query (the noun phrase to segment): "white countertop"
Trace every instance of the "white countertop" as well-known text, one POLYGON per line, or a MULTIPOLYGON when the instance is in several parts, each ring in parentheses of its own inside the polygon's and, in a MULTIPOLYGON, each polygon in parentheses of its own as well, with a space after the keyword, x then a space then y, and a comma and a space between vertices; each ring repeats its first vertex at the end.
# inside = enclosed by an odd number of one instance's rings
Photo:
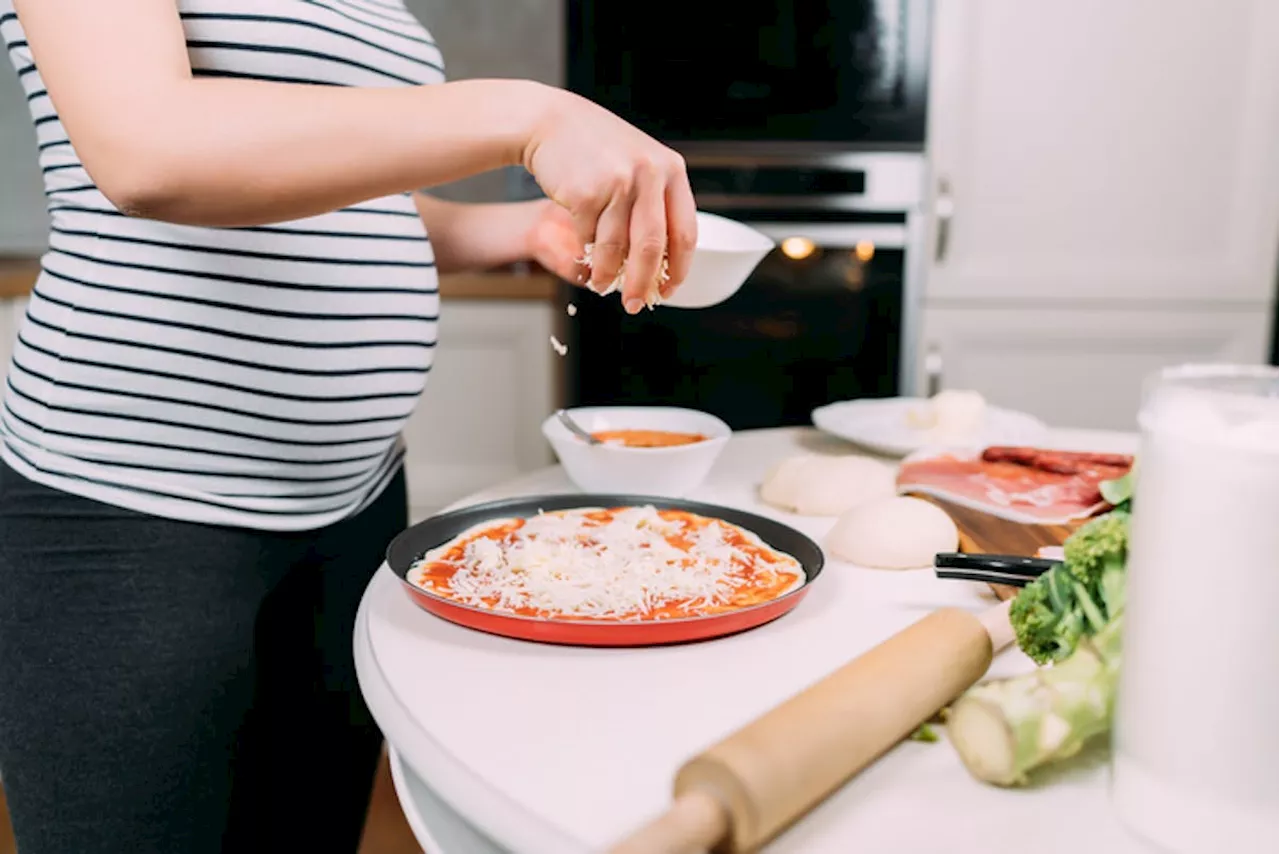
MULTIPOLYGON (((692 645, 638 649, 591 649, 541 645, 490 636, 439 620, 413 605, 388 568, 378 574, 365 596, 355 640, 362 688, 379 723, 405 765, 453 810, 502 846, 519 854, 567 854, 602 850, 668 806, 674 773, 683 761, 932 610, 949 604, 980 612, 996 600, 983 585, 935 579, 931 569, 905 572, 871 571, 830 559, 809 597, 788 616, 742 635, 692 645)), ((1139 851, 1142 847, 1121 828, 1108 807, 1106 758, 1094 752, 1039 788, 1006 791, 973 781, 944 737, 936 743, 903 743, 768 846, 768 852, 932 852, 940 850, 1003 852, 1139 851)), ((788 430, 741 433, 733 438, 704 487, 689 497, 778 517, 820 541, 834 520, 791 516, 758 503, 754 490, 765 472, 780 457, 800 450, 842 447, 810 430, 788 430)), ((465 504, 515 495, 575 491, 556 467, 472 497, 465 504)), ((1135 439, 1126 435, 1060 431, 1051 438, 1054 446, 1132 452, 1135 439)), ((996 658, 991 676, 1029 670, 1031 662, 1014 649, 996 658)))

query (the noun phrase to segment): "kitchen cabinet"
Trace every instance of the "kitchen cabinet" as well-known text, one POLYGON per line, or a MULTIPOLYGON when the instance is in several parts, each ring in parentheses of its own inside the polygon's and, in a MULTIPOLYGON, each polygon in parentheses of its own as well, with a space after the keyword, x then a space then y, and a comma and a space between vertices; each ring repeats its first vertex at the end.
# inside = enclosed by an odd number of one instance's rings
POLYGON ((0 372, 7 370, 7 365, 11 356, 18 329, 19 324, 25 312, 27 300, 26 298, 0 300, 0 372))
POLYGON ((1277 230, 1277 5, 1275 0, 1239 0, 1210 4, 1197 0, 969 0, 935 4, 928 129, 933 211, 929 229, 926 300, 983 299, 1024 302, 1067 299, 1112 302, 1215 303, 1260 306, 1271 301, 1277 230))
POLYGON ((997 403, 1031 412, 1056 425, 1132 428, 1142 379, 1160 367, 1187 361, 1226 360, 1258 364, 1268 357, 1277 262, 1277 4, 1272 0, 1241 0, 1209 5, 1193 0, 1052 0, 971 0, 935 4, 928 141, 929 183, 913 375, 918 393, 930 389, 925 374, 940 362, 942 386, 976 388, 997 403))
POLYGON ((412 517, 415 522, 470 493, 554 462, 552 453, 541 433, 540 424, 557 406, 557 356, 548 339, 555 333, 559 313, 551 300, 459 299, 444 301, 435 361, 424 393, 404 432, 408 449, 406 465, 412 517))
MULTIPOLYGON (((9 62, 5 60, 4 67, 0 69, 0 191, 0 255, 36 255, 46 247, 48 222, 41 172, 37 160, 37 142, 28 105, 22 87, 9 62)), ((0 257, 0 269, 5 265, 0 257)))
MULTIPOLYGON (((1268 345, 1270 330, 1267 315, 1246 307, 1200 307, 1154 310, 1049 307, 1026 309, 998 309, 987 306, 927 308, 923 317, 923 336, 929 345, 940 388, 967 388, 979 391, 994 404, 1031 413, 1057 427, 1133 430, 1143 378, 1164 365, 1185 362, 1259 362, 1268 345)), ((926 366, 921 365, 920 388, 927 388, 926 366)))

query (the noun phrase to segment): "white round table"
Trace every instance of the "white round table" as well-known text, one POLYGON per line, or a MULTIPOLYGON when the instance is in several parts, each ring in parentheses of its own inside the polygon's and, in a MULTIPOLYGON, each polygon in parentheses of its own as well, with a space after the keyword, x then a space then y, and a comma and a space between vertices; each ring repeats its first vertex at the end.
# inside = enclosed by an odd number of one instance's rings
MULTIPOLYGON (((576 854, 601 851, 663 810, 670 803, 673 774, 683 761, 937 607, 952 605, 980 612, 996 600, 984 585, 936 579, 932 571, 875 572, 830 559, 809 597, 791 613, 759 629, 719 640, 683 646, 634 649, 591 649, 534 644, 487 635, 442 621, 412 604, 387 566, 378 573, 364 596, 354 640, 361 688, 393 751, 396 788, 420 842, 432 854, 576 854)), ((934 852, 945 849, 1000 854, 1145 851, 1118 823, 1109 806, 1106 755, 1085 755, 1043 787, 1007 791, 973 781, 944 737, 935 743, 902 743, 773 842, 768 852, 934 852)), ((834 520, 791 516, 758 503, 755 490, 766 470, 781 457, 803 450, 850 449, 810 429, 741 432, 732 439, 705 485, 689 497, 778 517, 820 541, 834 520)), ((461 505, 505 497, 576 491, 556 466, 466 499, 461 505)), ((1054 447, 1133 452, 1135 438, 1122 434, 1059 430, 1048 441, 1054 447)), ((996 658, 990 675, 1009 675, 1033 667, 1019 651, 1011 650, 996 658)))

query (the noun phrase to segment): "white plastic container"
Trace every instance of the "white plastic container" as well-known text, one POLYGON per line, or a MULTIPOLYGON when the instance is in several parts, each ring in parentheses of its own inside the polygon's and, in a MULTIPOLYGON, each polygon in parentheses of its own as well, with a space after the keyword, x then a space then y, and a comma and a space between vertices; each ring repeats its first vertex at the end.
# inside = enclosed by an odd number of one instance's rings
POLYGON ((735 293, 775 245, 774 240, 748 225, 713 214, 697 212, 698 241, 689 272, 684 281, 671 297, 663 301, 662 306, 681 308, 704 308, 723 302, 735 293))
POLYGON ((1280 419, 1275 368, 1188 365, 1162 372, 1147 382, 1141 411, 1121 674, 1114 726, 1112 799, 1122 821, 1139 836, 1170 852, 1248 854, 1277 851, 1280 666, 1277 603, 1280 592, 1280 498, 1280 419))
POLYGON ((732 433, 727 424, 715 416, 692 409, 638 406, 634 407, 585 407, 566 410, 575 422, 588 432, 627 429, 661 430, 703 434, 707 439, 692 444, 657 448, 634 448, 607 444, 592 445, 574 435, 553 414, 543 423, 542 430, 570 479, 584 492, 603 492, 678 498, 685 496, 704 482, 732 433))

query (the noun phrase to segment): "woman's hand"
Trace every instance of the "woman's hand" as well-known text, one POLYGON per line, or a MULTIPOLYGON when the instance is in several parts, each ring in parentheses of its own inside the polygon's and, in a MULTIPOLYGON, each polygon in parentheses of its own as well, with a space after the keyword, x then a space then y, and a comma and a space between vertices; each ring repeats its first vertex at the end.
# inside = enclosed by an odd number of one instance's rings
POLYGON ((589 269, 579 262, 583 257, 584 246, 578 235, 571 215, 564 207, 549 199, 529 203, 530 216, 528 228, 524 238, 525 247, 524 256, 562 279, 579 284, 587 284, 589 269))
MULTIPOLYGON (((586 286, 598 293, 607 291, 608 283, 596 283, 590 279, 591 269, 582 263, 584 248, 579 239, 571 214, 562 206, 550 199, 533 202, 531 222, 525 241, 527 247, 524 256, 564 280, 586 286)), ((674 292, 676 285, 670 281, 660 284, 659 293, 664 299, 674 292)))
MULTIPOLYGON (((622 298, 627 311, 634 314, 644 308, 646 296, 663 284, 660 277, 664 253, 668 260, 667 294, 686 277, 696 242, 696 209, 683 158, 603 108, 571 93, 556 90, 539 116, 525 149, 523 160, 546 194, 567 212, 567 218, 549 212, 543 230, 558 264, 564 243, 564 224, 571 226, 577 247, 593 243, 590 282, 599 291, 615 280, 625 264, 622 298)), ((543 264, 564 277, 566 269, 543 264)))

